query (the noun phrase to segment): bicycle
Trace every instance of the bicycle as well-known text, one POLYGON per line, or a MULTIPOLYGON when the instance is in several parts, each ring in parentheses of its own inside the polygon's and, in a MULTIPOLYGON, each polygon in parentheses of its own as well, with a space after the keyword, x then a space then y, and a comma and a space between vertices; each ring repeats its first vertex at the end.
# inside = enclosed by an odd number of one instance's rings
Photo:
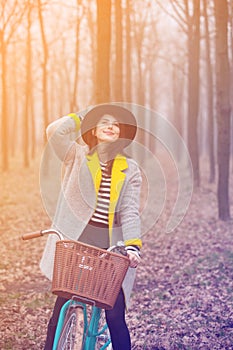
POLYGON ((52 283, 52 293, 56 295, 64 297, 68 299, 61 309, 54 339, 53 350, 111 350, 111 340, 107 324, 104 315, 104 309, 110 309, 113 307, 122 284, 124 278, 129 266, 129 260, 123 246, 117 246, 113 248, 116 251, 105 250, 76 241, 69 240, 65 240, 60 232, 53 229, 48 229, 22 235, 22 240, 28 240, 46 235, 54 234, 58 237, 55 254, 52 283))

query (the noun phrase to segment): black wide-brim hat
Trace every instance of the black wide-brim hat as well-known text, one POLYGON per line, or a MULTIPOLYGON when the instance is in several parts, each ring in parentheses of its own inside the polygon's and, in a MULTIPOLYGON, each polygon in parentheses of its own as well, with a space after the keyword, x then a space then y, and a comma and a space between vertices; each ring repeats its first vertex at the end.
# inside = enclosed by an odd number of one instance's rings
POLYGON ((92 138, 92 131, 96 126, 100 119, 105 115, 110 115, 116 118, 120 125, 120 139, 124 140, 124 147, 130 144, 135 137, 137 130, 137 124, 136 119, 132 112, 125 108, 121 106, 112 104, 102 104, 94 107, 90 110, 87 113, 84 117, 81 124, 81 134, 83 139, 86 144, 90 145, 90 138, 92 138))

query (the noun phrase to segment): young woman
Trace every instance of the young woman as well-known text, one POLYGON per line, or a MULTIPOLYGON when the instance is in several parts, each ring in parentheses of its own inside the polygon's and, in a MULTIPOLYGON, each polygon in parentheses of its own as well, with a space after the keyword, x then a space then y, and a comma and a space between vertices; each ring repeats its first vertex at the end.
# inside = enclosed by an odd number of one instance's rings
MULTIPOLYGON (((112 310, 106 310, 106 317, 114 350, 127 350, 131 349, 130 335, 125 320, 125 309, 128 303, 135 276, 135 269, 140 261, 140 249, 142 244, 140 236, 140 223, 139 208, 141 176, 137 163, 124 154, 124 149, 134 138, 137 130, 136 119, 130 111, 120 106, 108 104, 103 104, 95 107, 88 112, 82 121, 76 114, 70 114, 50 124, 47 130, 48 139, 56 155, 64 162, 65 170, 61 192, 58 200, 56 213, 53 222, 53 227, 61 232, 66 238, 78 240, 101 248, 106 249, 120 241, 124 241, 130 261, 130 267, 123 282, 122 288, 112 310), (71 140, 71 134, 80 130, 85 145, 71 140)), ((51 280, 56 237, 49 236, 41 262, 42 272, 51 280)), ((45 350, 51 350, 60 309, 65 302, 64 298, 58 297, 48 327, 45 350)))

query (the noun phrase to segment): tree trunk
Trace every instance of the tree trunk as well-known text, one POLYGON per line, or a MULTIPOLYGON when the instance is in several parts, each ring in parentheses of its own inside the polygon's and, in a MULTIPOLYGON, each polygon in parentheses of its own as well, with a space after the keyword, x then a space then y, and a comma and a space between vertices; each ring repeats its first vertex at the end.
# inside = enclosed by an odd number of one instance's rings
POLYGON ((214 120, 213 97, 213 75, 211 59, 210 50, 211 50, 210 45, 210 37, 208 20, 207 7, 207 2, 208 1, 204 0, 203 5, 203 10, 205 21, 205 35, 206 53, 206 57, 207 91, 207 128, 208 148, 208 152, 210 168, 209 181, 211 183, 213 183, 215 179, 215 166, 214 143, 214 120))
MULTIPOLYGON (((198 139, 198 133, 197 129, 199 108, 199 67, 200 45, 200 0, 193 0, 193 15, 189 19, 188 38, 188 144, 190 155, 192 162, 194 174, 194 185, 198 187, 200 182, 199 173, 199 162, 198 139)), ((186 1, 187 14, 185 18, 189 18, 188 10, 188 1, 186 1)))
MULTIPOLYGON (((230 1, 229 8, 228 6, 229 12, 229 17, 230 35, 230 45, 231 57, 233 57, 233 1, 230 1)), ((230 149, 231 167, 231 171, 233 174, 233 141, 231 142, 230 149)), ((230 71, 231 81, 233 81, 233 61, 231 58, 230 63, 230 71)), ((233 138, 233 114, 231 110, 231 141, 233 138)), ((233 98, 233 84, 231 84, 230 99, 232 102, 233 98)))
POLYGON ((28 19, 27 26, 27 37, 26 58, 26 74, 25 95, 25 104, 24 108, 23 125, 23 146, 24 162, 24 166, 27 167, 29 166, 29 113, 30 103, 31 75, 31 37, 30 33, 31 27, 31 7, 29 3, 28 7, 28 11, 27 18, 28 19))
POLYGON ((123 101, 123 50, 122 45, 123 45, 122 24, 122 5, 121 0, 119 0, 115 2, 115 22, 116 34, 115 38, 116 42, 116 56, 115 69, 114 90, 114 100, 117 101, 123 101))
POLYGON ((97 45, 96 80, 95 95, 96 103, 102 103, 110 101, 110 54, 111 32, 111 1, 107 0, 97 0, 97 45))
MULTIPOLYGON (((183 119, 182 121, 183 112, 182 110, 184 106, 183 107, 184 93, 184 85, 183 72, 181 72, 174 67, 173 69, 172 82, 172 92, 174 115, 173 123, 176 129, 181 136, 184 135, 183 128, 183 119)), ((174 151, 177 155, 177 159, 181 160, 182 156, 182 147, 179 143, 179 146, 176 142, 174 145, 174 151)))
POLYGON ((126 3, 126 12, 125 10, 126 16, 126 58, 125 56, 126 64, 126 70, 125 95, 125 99, 127 102, 131 102, 132 98, 132 89, 131 78, 132 80, 131 73, 132 68, 131 55, 131 21, 130 17, 131 9, 131 0, 127 0, 126 3))
POLYGON ((2 153, 2 170, 7 172, 9 164, 8 153, 8 123, 7 110, 7 106, 6 75, 6 58, 7 60, 6 46, 4 40, 4 34, 1 30, 0 32, 1 48, 1 68, 2 72, 1 76, 2 98, 2 107, 1 111, 2 115, 1 139, 2 153))
POLYGON ((48 54, 48 50, 45 33, 44 28, 43 18, 41 6, 41 0, 38 0, 38 12, 41 35, 43 48, 43 52, 44 58, 43 56, 42 73, 42 84, 43 104, 43 109, 44 129, 44 143, 46 143, 46 137, 45 130, 48 124, 48 119, 49 121, 48 114, 48 104, 47 83, 47 70, 48 54))
POLYGON ((2 169, 3 171, 7 171, 9 166, 9 142, 15 142, 10 138, 9 125, 13 124, 8 121, 11 120, 10 110, 8 106, 9 100, 10 102, 9 95, 7 89, 8 84, 7 81, 9 79, 8 72, 8 47, 12 37, 19 25, 20 25, 24 15, 26 7, 26 4, 21 4, 23 5, 19 10, 16 3, 2 1, 1 8, 1 15, 0 38, 0 43, 1 79, 1 100, 2 104, 1 113, 2 122, 1 129, 1 135, 2 169))
POLYGON ((80 44, 79 46, 80 40, 79 34, 80 28, 80 22, 81 20, 79 16, 79 9, 81 5, 81 4, 80 0, 77 0, 76 2, 78 10, 78 13, 76 25, 76 31, 75 35, 76 39, 75 47, 75 51, 74 76, 73 91, 70 109, 71 111, 75 111, 78 110, 77 95, 78 97, 78 87, 79 67, 79 56, 80 44))
POLYGON ((229 93, 230 91, 230 83, 229 78, 230 74, 228 52, 228 43, 227 39, 228 35, 228 5, 227 0, 214 0, 215 11, 216 33, 216 78, 217 100, 217 112, 218 140, 218 187, 217 191, 218 207, 219 218, 222 220, 227 220, 230 218, 229 195, 229 170, 230 148, 230 121, 231 113, 229 93))

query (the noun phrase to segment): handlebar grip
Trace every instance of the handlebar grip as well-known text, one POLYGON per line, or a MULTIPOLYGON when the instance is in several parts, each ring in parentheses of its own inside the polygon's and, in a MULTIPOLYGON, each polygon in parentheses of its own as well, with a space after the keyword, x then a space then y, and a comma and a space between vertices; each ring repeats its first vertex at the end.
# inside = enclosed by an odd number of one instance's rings
POLYGON ((29 233, 23 235, 22 238, 24 240, 29 240, 35 238, 37 238, 43 236, 43 232, 40 230, 41 231, 37 231, 29 233))

